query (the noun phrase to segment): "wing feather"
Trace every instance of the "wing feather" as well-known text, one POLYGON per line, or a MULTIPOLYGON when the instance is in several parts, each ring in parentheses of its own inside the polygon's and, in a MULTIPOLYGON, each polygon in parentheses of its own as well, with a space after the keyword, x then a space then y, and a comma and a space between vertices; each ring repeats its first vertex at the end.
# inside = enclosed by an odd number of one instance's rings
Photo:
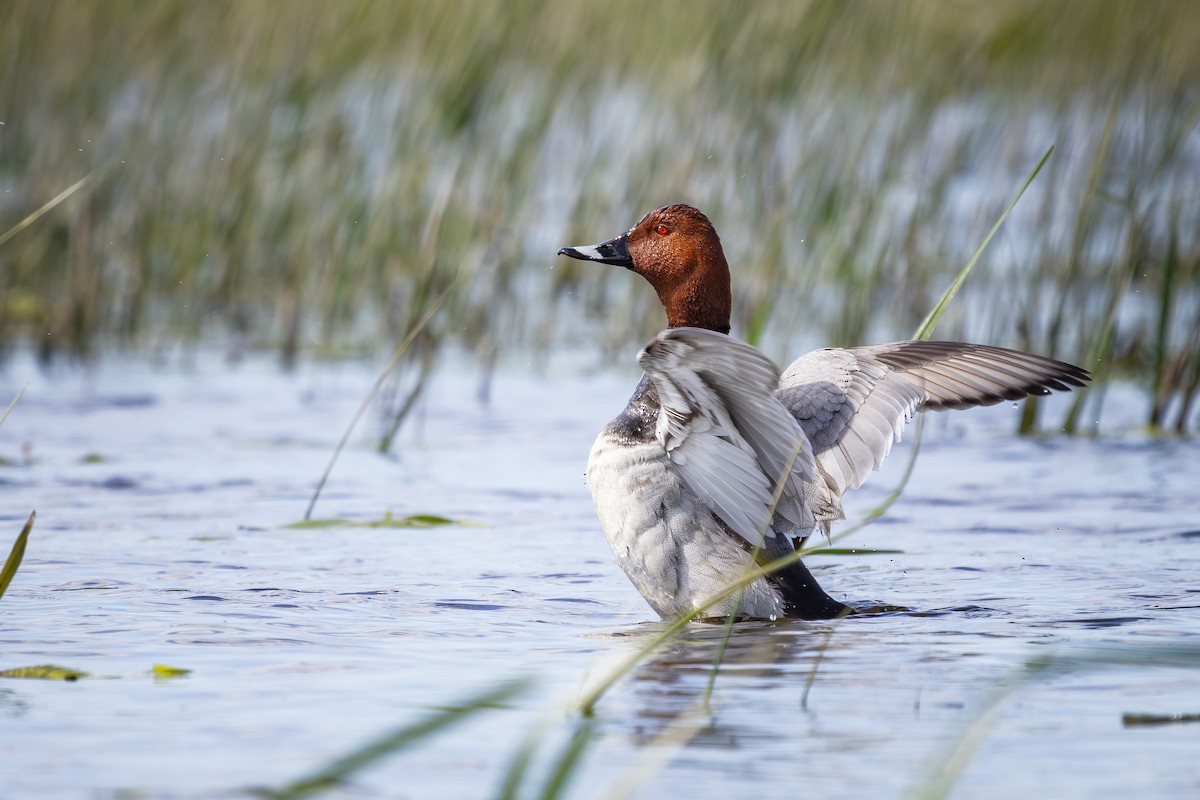
POLYGON ((695 328, 675 328, 662 331, 638 356, 639 363, 658 390, 661 407, 655 433, 687 489, 706 503, 728 528, 755 546, 778 533, 806 532, 815 525, 805 488, 817 477, 812 449, 801 427, 774 395, 779 376, 773 364, 755 348, 723 334, 695 328), (776 487, 781 487, 780 501, 771 509, 776 487))
POLYGON ((821 481, 810 491, 809 506, 823 510, 817 520, 827 531, 829 522, 841 517, 840 498, 847 489, 859 487, 871 471, 879 467, 906 424, 917 411, 968 408, 1083 386, 1091 378, 1087 371, 1068 363, 1010 349, 965 343, 911 341, 848 349, 829 348, 802 355, 783 374, 776 394, 811 440, 821 481))
POLYGON ((828 348, 800 356, 779 379, 773 364, 754 348, 728 336, 702 329, 678 328, 662 331, 637 357, 658 391, 661 407, 655 432, 686 487, 704 501, 730 530, 756 545, 782 531, 803 536, 816 525, 828 532, 831 521, 841 518, 841 497, 847 489, 859 487, 884 460, 906 424, 917 411, 965 408, 1083 386, 1091 377, 1085 370, 1067 363, 1010 349, 956 342, 903 342, 848 349, 828 348), (776 487, 782 492, 772 518, 767 519, 776 487))

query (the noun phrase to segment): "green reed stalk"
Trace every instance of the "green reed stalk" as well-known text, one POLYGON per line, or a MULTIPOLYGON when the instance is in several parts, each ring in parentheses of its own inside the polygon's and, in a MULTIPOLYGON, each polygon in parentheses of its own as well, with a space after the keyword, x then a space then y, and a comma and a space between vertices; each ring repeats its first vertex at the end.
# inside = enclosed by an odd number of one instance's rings
MULTIPOLYGON (((1131 234, 1120 269, 1113 272, 1108 285, 1104 311, 1099 319, 1100 323, 1089 353, 1087 366, 1093 373, 1097 388, 1093 393, 1095 397, 1095 414, 1098 415, 1112 370, 1112 351, 1116 330, 1118 312, 1122 301, 1128 292, 1138 268, 1139 260, 1138 224, 1134 220, 1131 224, 1131 234)), ((1062 431, 1072 435, 1077 431, 1084 404, 1089 399, 1088 392, 1077 390, 1073 395, 1072 403, 1062 424, 1062 431)), ((1098 434, 1098 428, 1092 428, 1092 434, 1098 434)))
POLYGON ((1178 259, 1178 210, 1175 215, 1164 265, 1164 271, 1159 298, 1153 357, 1153 395, 1148 423, 1151 430, 1161 430, 1167 406, 1176 388, 1169 368, 1169 337, 1178 259))

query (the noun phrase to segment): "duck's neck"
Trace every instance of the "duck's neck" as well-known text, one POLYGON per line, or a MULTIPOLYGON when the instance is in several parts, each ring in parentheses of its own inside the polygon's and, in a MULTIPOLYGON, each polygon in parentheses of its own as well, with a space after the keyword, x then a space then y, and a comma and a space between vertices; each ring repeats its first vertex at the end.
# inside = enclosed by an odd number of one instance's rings
POLYGON ((699 264, 690 276, 690 280, 670 286, 656 287, 660 299, 666 311, 669 327, 697 327, 728 334, 730 330, 731 304, 730 277, 728 267, 722 254, 718 251, 716 257, 699 264))

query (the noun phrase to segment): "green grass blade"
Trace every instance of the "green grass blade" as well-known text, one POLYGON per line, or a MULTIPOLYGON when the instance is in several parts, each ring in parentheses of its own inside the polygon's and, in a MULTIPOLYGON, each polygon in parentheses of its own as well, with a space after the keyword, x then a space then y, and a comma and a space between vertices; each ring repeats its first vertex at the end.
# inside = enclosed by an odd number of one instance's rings
POLYGON ((1025 191, 1039 173, 1054 151, 1055 147, 1051 146, 992 227, 936 305, 929 313, 914 333, 913 338, 919 340, 928 340, 939 322, 984 251, 1025 191))
POLYGON ((37 514, 33 511, 13 545, 2 571, 0 571, 0 597, 3 596, 21 564, 25 553, 28 536, 33 526, 37 514))
POLYGON ((622 800, 639 794, 644 795, 646 783, 676 757, 681 749, 685 747, 702 731, 709 726, 711 718, 703 711, 703 701, 692 704, 681 712, 650 740, 639 744, 640 757, 639 762, 618 778, 608 790, 599 795, 607 800, 622 800))
POLYGON ((0 425, 2 425, 7 418, 9 414, 22 397, 27 387, 27 386, 21 388, 0 417, 0 425))
POLYGON ((594 740, 595 724, 592 719, 582 719, 556 762, 550 775, 539 796, 539 800, 556 800, 561 797, 578 766, 581 758, 588 745, 594 740))
POLYGON ((389 362, 370 389, 352 418, 331 456, 330 460, 316 486, 304 515, 304 520, 309 520, 321 492, 341 452, 344 448, 352 432, 390 373, 395 369, 416 338, 448 298, 458 282, 460 276, 456 276, 430 306, 401 342, 389 362))
POLYGON ((1043 676, 1082 672, 1113 666, 1181 668, 1200 669, 1200 647, 1193 645, 1165 645, 1148 647, 1097 647, 1076 652, 1052 653, 1028 661, 1017 674, 993 688, 965 729, 946 753, 934 762, 908 796, 920 800, 943 800, 951 794, 955 784, 989 734, 1003 702, 1024 686, 1043 676))
POLYGON ((949 751, 937 761, 911 795, 914 800, 943 800, 948 796, 961 775, 989 734, 998 714, 1001 705, 1026 682, 1032 678, 1034 672, 1028 671, 1014 680, 995 687, 949 751))
POLYGON ((817 649, 815 657, 812 666, 807 675, 803 692, 801 696, 800 708, 806 712, 808 708, 807 702, 819 670, 829 646, 836 628, 831 626, 826 632, 820 646, 817 649))
POLYGON ((716 679, 719 673, 737 617, 737 613, 740 608, 744 593, 743 589, 738 598, 734 610, 728 615, 724 623, 721 637, 709 672, 709 676, 704 693, 702 697, 703 707, 706 713, 711 713, 711 699, 715 686, 716 679))
POLYGON ((497 800, 516 800, 520 789, 542 737, 542 731, 540 726, 535 726, 524 739, 510 760, 497 795, 497 800))
POLYGON ((94 177, 95 170, 76 182, 34 211, 11 228, 0 235, 0 247, 20 232, 31 225, 44 215, 82 188, 94 177))
POLYGON ((412 724, 399 728, 332 762, 309 775, 278 789, 254 790, 254 794, 274 800, 297 800, 315 795, 333 788, 363 769, 408 747, 425 742, 434 734, 483 710, 495 708, 516 696, 528 687, 528 681, 509 682, 492 688, 460 705, 443 708, 412 724))

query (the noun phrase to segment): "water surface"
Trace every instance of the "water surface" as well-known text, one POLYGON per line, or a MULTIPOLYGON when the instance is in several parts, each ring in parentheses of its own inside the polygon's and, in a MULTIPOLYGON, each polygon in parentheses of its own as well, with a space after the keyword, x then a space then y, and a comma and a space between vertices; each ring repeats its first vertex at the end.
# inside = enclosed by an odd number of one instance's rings
MULTIPOLYGON (((565 357, 536 374, 516 364, 497 373, 488 405, 477 400, 478 376, 467 366, 443 369, 389 457, 371 449, 379 418, 366 417, 331 476, 315 515, 361 521, 420 513, 444 515, 476 525, 414 529, 346 527, 291 529, 374 373, 358 365, 310 366, 291 376, 256 361, 233 369, 206 355, 188 369, 114 359, 86 372, 42 373, 20 358, 0 372, 3 397, 30 386, 0 433, 0 525, 13 538, 30 509, 39 513, 25 563, 0 606, 0 668, 55 663, 93 673, 78 682, 0 681, 0 798, 223 797, 288 781, 392 728, 507 679, 532 675, 536 685, 513 702, 364 771, 332 797, 491 797, 522 737, 541 724, 552 746, 571 730, 570 702, 662 627, 611 560, 581 475, 593 435, 622 405, 638 376, 590 372, 565 357), (193 670, 184 678, 157 681, 148 673, 155 662, 193 670)), ((1140 409, 1117 390, 1096 439, 1016 439, 1012 406, 932 416, 912 482, 891 513, 846 543, 902 553, 813 557, 808 561, 828 591, 843 600, 899 603, 915 611, 822 623, 740 624, 717 681, 710 715, 689 740, 664 745, 672 720, 698 707, 721 629, 697 625, 615 687, 596 709, 597 736, 570 791, 574 797, 602 797, 636 769, 637 797, 902 797, 963 733, 995 689, 1045 653, 1199 645, 1200 454, 1194 443, 1130 434, 1140 409)), ((1045 674, 1010 692, 959 785, 956 797, 1194 797, 1200 790, 1200 724, 1125 727, 1123 714, 1200 713, 1200 670, 1143 664, 1045 674)), ((896 483, 909 450, 903 445, 850 504, 851 520, 879 502, 896 483)))

